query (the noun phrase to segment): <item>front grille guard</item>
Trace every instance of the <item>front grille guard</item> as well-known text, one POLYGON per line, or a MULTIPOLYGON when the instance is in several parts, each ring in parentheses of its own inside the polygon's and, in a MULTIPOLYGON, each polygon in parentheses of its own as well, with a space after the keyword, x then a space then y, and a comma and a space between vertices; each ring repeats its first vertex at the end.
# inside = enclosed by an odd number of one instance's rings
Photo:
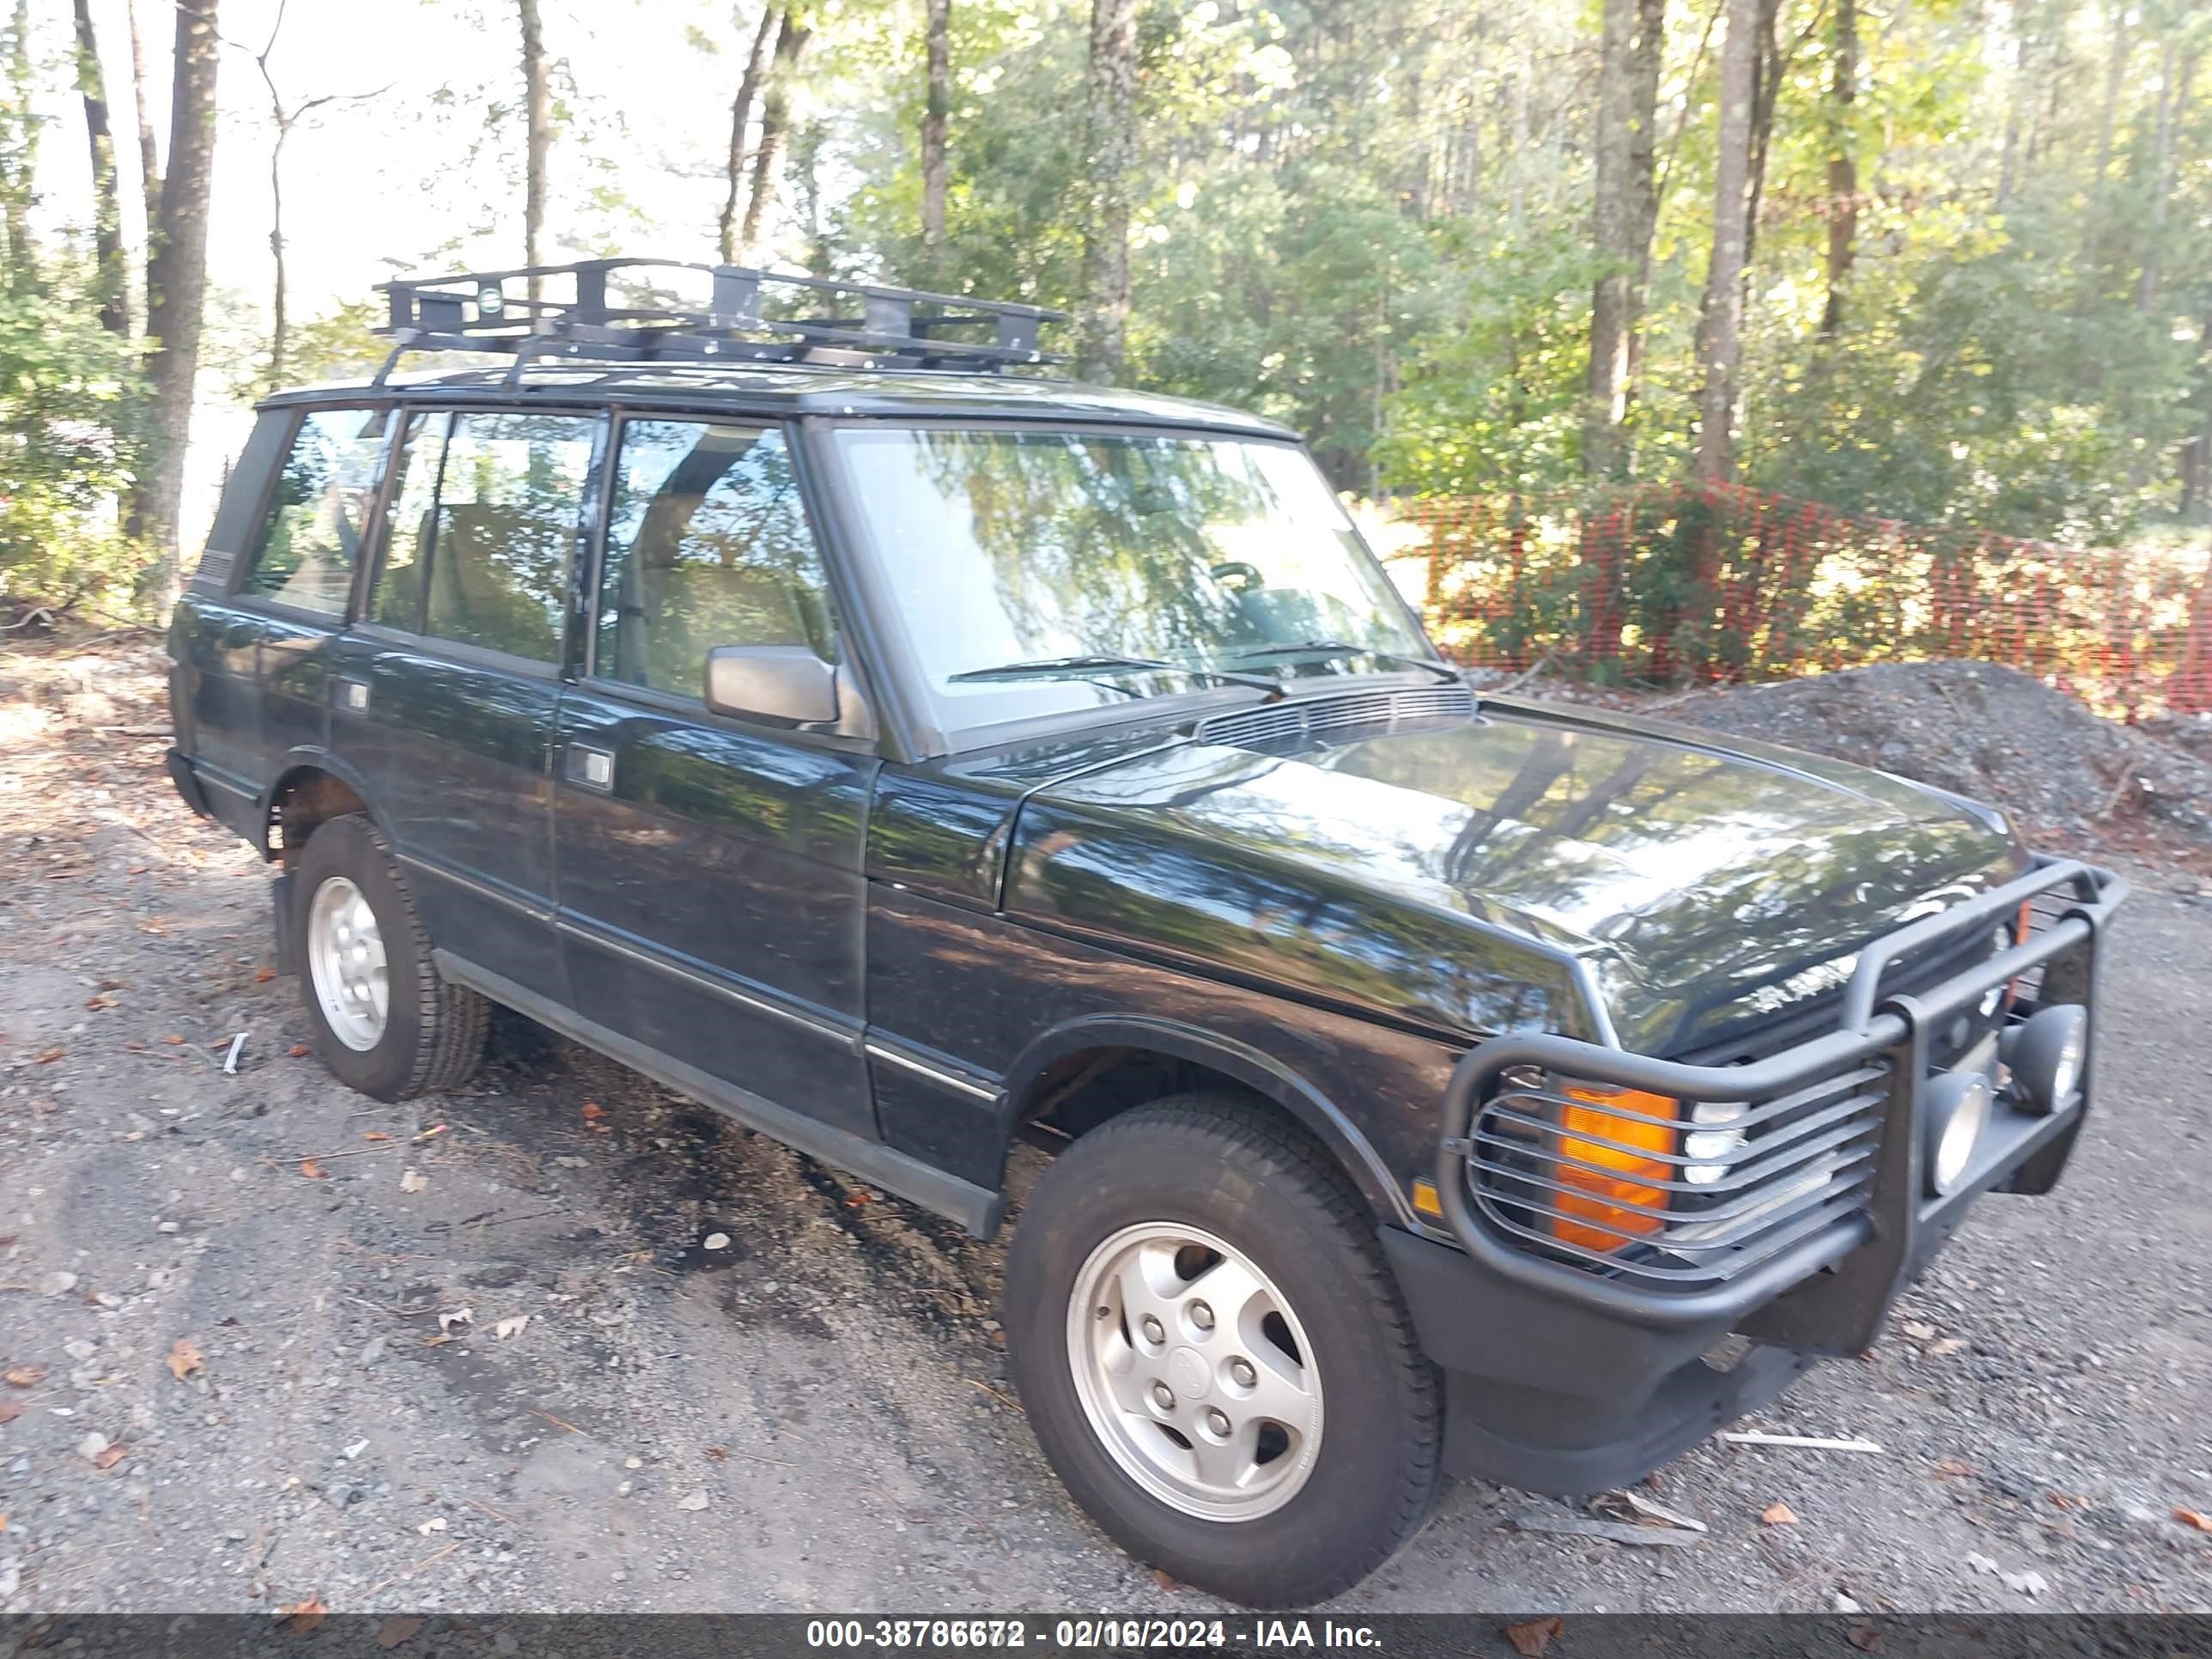
POLYGON ((1991 1172, 1936 1206, 1922 1202, 1917 1106, 1932 1032, 1978 1005, 1994 986, 2048 990, 2051 1000, 2092 1004, 2097 936, 2127 888, 2117 875, 2076 860, 2039 858, 2028 874, 1887 934, 1863 951, 1841 1000, 1837 1029, 1746 1065, 1693 1066, 1553 1035, 1505 1036, 1479 1045, 1461 1060, 1447 1088, 1435 1179, 1446 1223, 1471 1256, 1507 1278, 1650 1326, 1731 1321, 1859 1251, 1826 1325, 1871 1334, 1913 1254, 1914 1235, 1932 1213, 2010 1176, 2031 1191, 2047 1187, 2086 1114, 2094 1078, 2094 1047, 2084 1067, 2080 1105, 2036 1138, 2020 1170, 1991 1172), (1725 1128, 1770 1128, 1728 1154, 1691 1157, 1637 1139, 1634 1109, 1601 1105, 1620 1126, 1612 1133, 1561 1129, 1548 1115, 1565 1100, 1549 1083, 1556 1078, 1673 1097, 1685 1103, 1745 1103, 1749 1111, 1725 1128), (1824 1159, 1821 1179, 1784 1209, 1725 1213, 1718 1234, 1682 1241, 1678 1228, 1711 1218, 1711 1210, 1683 1217, 1658 1198, 1693 1186, 1674 1177, 1691 1164, 1723 1167, 1718 1182, 1694 1183, 1698 1194, 1753 1192, 1792 1159, 1824 1159), (1973 927, 2014 920, 2026 903, 2040 927, 2021 942, 1914 994, 1881 996, 1883 977, 1923 950, 1973 927), (1632 1177, 1651 1195, 1591 1201, 1585 1188, 1541 1168, 1547 1163, 1620 1177, 1607 1151, 1667 1166, 1668 1178, 1632 1177), (1638 1240, 1615 1253, 1573 1242, 1585 1229, 1638 1240), (1662 1237, 1630 1224, 1657 1215, 1662 1237))

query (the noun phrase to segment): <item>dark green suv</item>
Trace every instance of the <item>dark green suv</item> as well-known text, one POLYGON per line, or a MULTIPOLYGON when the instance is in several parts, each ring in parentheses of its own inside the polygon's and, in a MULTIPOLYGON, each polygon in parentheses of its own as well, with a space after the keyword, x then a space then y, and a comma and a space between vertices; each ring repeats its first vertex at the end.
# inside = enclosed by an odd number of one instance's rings
POLYGON ((395 350, 495 350, 499 365, 289 392, 265 402, 172 631, 177 787, 276 861, 278 940, 332 1072, 382 1099, 459 1086, 477 1062, 493 1000, 984 1235, 1000 1224, 1008 1150, 1024 1138, 1055 1152, 1012 1237, 1004 1322, 1030 1421, 1071 1492, 1116 1540, 1185 1581, 1250 1602, 1306 1602, 1352 1585, 1412 1534, 1444 1471, 1574 1493, 1631 1480, 1773 1395, 1817 1355, 1855 1352, 1979 1194, 2047 1190, 2088 1112, 2096 948, 2120 884, 2083 863, 2031 855, 1995 811, 1882 774, 1613 715, 1474 694, 1437 653, 1290 432, 1238 412, 1050 378, 1033 308, 705 267, 609 262, 390 284, 395 350), (1707 1360, 1732 1332, 1753 1340, 1740 1362, 1707 1360))

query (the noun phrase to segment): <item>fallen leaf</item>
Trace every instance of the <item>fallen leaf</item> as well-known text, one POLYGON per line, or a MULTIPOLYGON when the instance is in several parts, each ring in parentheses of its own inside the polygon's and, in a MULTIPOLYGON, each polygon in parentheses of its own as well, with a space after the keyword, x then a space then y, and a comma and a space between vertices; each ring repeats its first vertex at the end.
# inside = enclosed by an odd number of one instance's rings
POLYGON ((1936 1328, 1923 1322, 1907 1321, 1903 1323, 1902 1328, 1907 1335, 1917 1340, 1926 1341, 1934 1338, 1936 1334, 1936 1328))
POLYGON ((2212 1533, 2212 1517, 2194 1510, 2177 1506, 2171 1511, 2174 1519, 2197 1530, 2212 1533))
POLYGON ((13 1421, 21 1414, 22 1409, 21 1403, 12 1399, 0 1397, 0 1425, 4 1425, 13 1421))
POLYGON ((421 1523, 416 1528, 419 1534, 426 1536, 446 1530, 448 1525, 445 1517, 434 1517, 421 1523))
POLYGON ((1152 1575, 1157 1587, 1165 1593, 1178 1593, 1183 1587, 1182 1583, 1165 1571, 1156 1569, 1152 1575))
POLYGON ((1764 1510, 1759 1517, 1762 1524, 1771 1526, 1786 1526, 1798 1524, 1798 1517, 1786 1504, 1778 1501, 1764 1510))
POLYGON ((423 1191, 428 1184, 427 1178, 414 1170, 409 1169, 403 1172, 399 1184, 403 1193, 413 1194, 423 1191))
POLYGON ((304 1632, 316 1629, 330 1611, 318 1593, 314 1593, 300 1601, 282 1607, 279 1611, 286 1617, 290 1628, 296 1632, 304 1632))
POLYGON ((1554 1615, 1505 1626, 1505 1634, 1516 1650, 1526 1659, 1537 1659, 1563 1631, 1564 1622, 1560 1616, 1554 1615))
POLYGON ((1973 1466, 1955 1458, 1947 1456, 1937 1461, 1936 1468, 1940 1476, 1959 1478, 1972 1477, 1977 1473, 1973 1466))
POLYGON ((1971 1345, 1966 1339, 1957 1337, 1947 1337, 1931 1345, 1927 1351, 1930 1357, 1938 1358, 1947 1357, 1966 1350, 1971 1345))
POLYGON ((363 1140, 369 1142, 383 1142, 390 1140, 392 1137, 388 1133, 381 1131, 372 1131, 364 1133, 363 1140))
POLYGON ((175 1340, 167 1358, 167 1364, 177 1381, 183 1382, 203 1367, 204 1357, 190 1337, 180 1337, 175 1340))
POLYGON ((855 1192, 847 1197, 844 1202, 848 1207, 860 1207, 871 1201, 871 1195, 866 1192, 855 1192))
POLYGON ((57 1047, 44 1051, 36 1056, 35 1063, 41 1064, 53 1063, 64 1056, 66 1051, 64 1048, 57 1047))
POLYGON ((0 1512, 0 1532, 4 1532, 8 1526, 10 1516, 9 1512, 0 1512))
POLYGON ((314 1179, 327 1178, 325 1171, 321 1170, 316 1159, 312 1157, 301 1160, 300 1165, 300 1173, 307 1178, 314 1179))
POLYGON ((163 1036, 161 1040, 165 1044, 172 1046, 184 1046, 188 1040, 179 1035, 170 1034, 163 1036))
POLYGON ((291 1046, 287 1051, 289 1057, 297 1058, 305 1057, 312 1052, 309 1045, 303 1043, 297 1043, 291 1046))
POLYGON ((465 1307, 456 1310, 439 1312, 436 1316, 441 1332, 449 1331, 453 1325, 471 1323, 473 1317, 473 1309, 465 1307))
POLYGON ((526 1327, 532 1316, 526 1314, 505 1318, 496 1322, 493 1328, 495 1340, 505 1340, 520 1334, 526 1327))
POLYGON ((704 1449, 704 1455, 710 1460, 718 1462, 726 1460, 728 1455, 727 1448, 718 1445, 711 1445, 704 1449))
POLYGON ((254 975, 254 982, 258 984, 269 982, 277 977, 274 968, 264 964, 258 968, 254 975))
POLYGON ((118 999, 112 995, 102 994, 94 996, 88 1000, 86 1006, 88 1009, 96 1011, 109 1009, 118 1006, 118 999))
POLYGON ((2053 1491, 2048 1496, 2052 1505, 2062 1510, 2086 1507, 2086 1500, 2070 1494, 2053 1491))
POLYGON ((391 1615, 380 1621, 375 1632, 374 1640, 379 1647, 388 1650, 401 1645, 412 1638, 422 1628, 425 1621, 422 1617, 411 1615, 391 1615))
POLYGON ((120 1442, 112 1443, 94 1456, 92 1461, 95 1468, 101 1470, 109 1469, 128 1455, 130 1449, 120 1442))
POLYGON ((587 1102, 581 1107, 581 1115, 586 1121, 597 1121, 606 1116, 605 1109, 597 1103, 587 1102))
POLYGON ((7 1368, 0 1376, 9 1385, 21 1389, 33 1388, 48 1376, 47 1369, 42 1365, 30 1364, 20 1364, 7 1368))
POLYGON ((1847 1626, 1846 1638, 1853 1647, 1863 1652, 1876 1653, 1882 1651, 1884 1644, 1881 1632, 1872 1625, 1861 1621, 1854 1621, 1847 1626))

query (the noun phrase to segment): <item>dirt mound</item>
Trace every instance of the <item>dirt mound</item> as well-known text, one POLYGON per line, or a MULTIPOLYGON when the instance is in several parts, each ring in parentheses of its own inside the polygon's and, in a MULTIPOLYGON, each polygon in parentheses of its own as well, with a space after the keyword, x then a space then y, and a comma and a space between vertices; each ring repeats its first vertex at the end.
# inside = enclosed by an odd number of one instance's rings
POLYGON ((1876 665, 1796 681, 1717 690, 1664 709, 1664 717, 1879 768, 2002 806, 2031 831, 2060 839, 2100 836, 2119 817, 2152 822, 2212 846, 2212 748, 2197 720, 2151 730, 2105 720, 2071 696, 2013 669, 1968 661, 1876 665))

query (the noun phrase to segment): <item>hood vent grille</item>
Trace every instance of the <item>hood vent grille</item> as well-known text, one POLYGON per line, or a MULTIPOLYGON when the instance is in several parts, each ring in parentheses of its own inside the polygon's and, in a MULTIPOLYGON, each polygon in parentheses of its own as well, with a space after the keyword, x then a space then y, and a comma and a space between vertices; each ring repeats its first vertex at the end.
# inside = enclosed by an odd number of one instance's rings
POLYGON ((1198 724, 1194 734, 1199 741, 1226 746, 1274 750, 1335 738, 1357 732, 1362 734, 1467 720, 1475 714, 1475 698, 1468 687, 1442 685, 1312 697, 1265 705, 1216 716, 1198 724))

